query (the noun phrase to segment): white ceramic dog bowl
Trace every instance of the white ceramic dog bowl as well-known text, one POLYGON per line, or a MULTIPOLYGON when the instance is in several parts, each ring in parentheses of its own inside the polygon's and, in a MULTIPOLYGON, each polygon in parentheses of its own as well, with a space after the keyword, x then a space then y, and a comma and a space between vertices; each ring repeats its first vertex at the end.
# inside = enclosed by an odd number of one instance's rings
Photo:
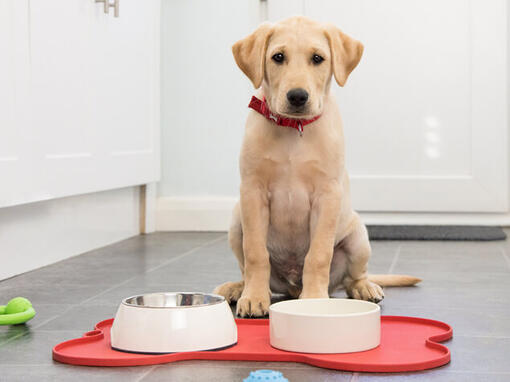
POLYGON ((211 350, 220 349, 234 345, 237 341, 237 327, 229 305, 222 296, 212 294, 177 292, 179 293, 154 293, 130 297, 122 301, 115 317, 111 330, 111 347, 117 350, 141 353, 164 353, 211 350))
POLYGON ((364 351, 377 347, 380 343, 380 309, 378 305, 370 302, 350 299, 301 299, 278 302, 270 306, 270 342, 273 347, 283 350, 307 353, 346 353, 364 351))

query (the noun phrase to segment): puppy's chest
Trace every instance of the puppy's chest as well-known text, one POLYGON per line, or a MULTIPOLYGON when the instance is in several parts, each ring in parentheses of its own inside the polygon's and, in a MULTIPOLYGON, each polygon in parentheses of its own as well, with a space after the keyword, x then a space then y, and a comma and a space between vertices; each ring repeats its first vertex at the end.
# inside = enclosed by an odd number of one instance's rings
POLYGON ((314 160, 306 158, 295 158, 294 160, 281 157, 273 161, 271 176, 268 180, 269 225, 267 246, 270 253, 273 268, 288 277, 292 274, 298 275, 302 265, 302 261, 309 247, 310 229, 309 225, 313 202, 313 177, 310 173, 314 160))
POLYGON ((295 235, 307 235, 310 214, 313 202, 315 183, 320 175, 320 163, 318 159, 308 156, 298 157, 300 156, 277 156, 272 161, 272 169, 268 181, 268 199, 270 210, 270 225, 272 230, 293 240, 295 235))
POLYGON ((273 265, 275 269, 280 268, 282 272, 286 274, 291 271, 296 271, 300 268, 299 264, 308 250, 310 239, 310 218, 312 211, 312 197, 306 187, 302 184, 298 182, 293 182, 287 179, 276 182, 268 193, 269 209, 269 221, 267 241, 267 247, 269 251, 273 265))

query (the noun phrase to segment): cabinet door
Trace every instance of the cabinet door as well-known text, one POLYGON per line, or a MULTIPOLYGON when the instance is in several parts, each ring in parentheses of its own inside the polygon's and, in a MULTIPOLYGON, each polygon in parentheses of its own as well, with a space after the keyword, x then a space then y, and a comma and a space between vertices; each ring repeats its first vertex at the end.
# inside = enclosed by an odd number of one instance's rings
POLYGON ((160 0, 120 0, 119 18, 113 17, 113 9, 108 17, 102 12, 94 14, 94 32, 95 42, 91 49, 91 54, 94 58, 93 63, 93 82, 97 88, 93 100, 93 122, 96 127, 93 131, 93 142, 103 142, 103 155, 107 155, 110 168, 123 183, 148 183, 159 179, 160 77, 160 0))
MULTIPOLYGON (((346 140, 347 166, 351 176, 352 197, 355 208, 364 211, 405 211, 502 212, 508 209, 507 72, 507 3, 503 0, 490 1, 390 0, 382 2, 375 0, 303 0, 292 3, 299 12, 317 20, 331 22, 364 43, 365 49, 362 61, 343 88, 333 86, 343 118, 346 140)), ((281 3, 269 1, 269 18, 276 19, 292 14, 281 3)))
POLYGON ((27 173, 30 169, 30 159, 21 154, 24 146, 29 142, 30 136, 26 132, 27 118, 29 114, 27 111, 29 76, 28 12, 28 0, 0 0, 0 177, 0 207, 4 200, 16 200, 18 196, 15 190, 28 188, 30 183, 29 177, 19 177, 19 173, 27 173))
POLYGON ((23 132, 14 130, 13 135, 28 137, 20 148, 18 156, 31 164, 28 170, 14 175, 17 179, 28 179, 30 183, 23 187, 9 186, 10 194, 0 190, 0 205, 10 205, 157 181, 159 174, 158 130, 159 126, 159 0, 136 1, 132 0, 120 0, 120 18, 103 13, 103 5, 90 0, 32 0, 26 14, 30 24, 27 44, 30 48, 28 60, 30 93, 26 105, 27 120, 23 132))

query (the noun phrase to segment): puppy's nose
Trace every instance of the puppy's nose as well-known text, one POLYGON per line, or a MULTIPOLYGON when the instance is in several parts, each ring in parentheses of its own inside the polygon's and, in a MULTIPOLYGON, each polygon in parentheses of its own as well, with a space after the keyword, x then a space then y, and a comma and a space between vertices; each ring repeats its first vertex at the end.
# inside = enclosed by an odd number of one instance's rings
POLYGON ((290 90, 287 94, 287 98, 290 104, 297 107, 302 106, 307 102, 308 98, 308 94, 306 90, 299 88, 298 88, 290 90))

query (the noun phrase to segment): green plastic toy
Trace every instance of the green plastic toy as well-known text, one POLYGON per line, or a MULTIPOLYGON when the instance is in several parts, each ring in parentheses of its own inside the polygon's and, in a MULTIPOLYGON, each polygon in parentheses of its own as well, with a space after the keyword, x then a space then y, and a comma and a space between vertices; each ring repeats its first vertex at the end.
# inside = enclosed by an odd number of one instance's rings
POLYGON ((31 303, 28 299, 21 297, 17 297, 10 300, 6 306, 0 306, 0 325, 13 325, 25 323, 34 317, 36 313, 31 303))

